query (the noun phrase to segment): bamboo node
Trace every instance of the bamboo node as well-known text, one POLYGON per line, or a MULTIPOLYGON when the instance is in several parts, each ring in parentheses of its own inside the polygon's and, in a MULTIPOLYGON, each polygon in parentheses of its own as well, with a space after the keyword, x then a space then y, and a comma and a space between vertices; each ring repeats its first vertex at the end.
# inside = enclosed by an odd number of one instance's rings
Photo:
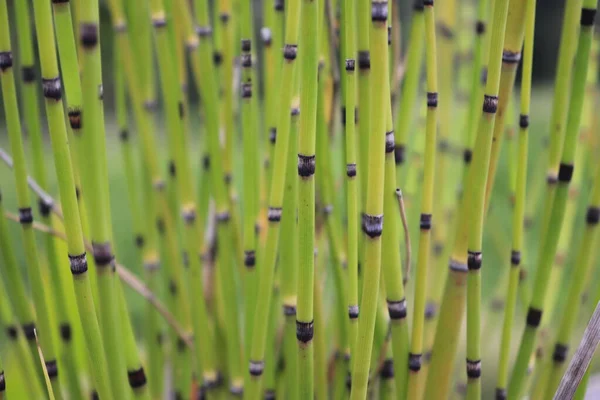
POLYGON ((98 43, 98 36, 99 38, 98 29, 98 24, 90 22, 81 22, 80 25, 80 41, 83 48, 90 49, 94 48, 98 43))
POLYGON ((409 353, 409 357, 408 364, 409 370, 413 372, 419 372, 421 368, 421 360, 422 354, 418 353, 409 353))
POLYGON ((349 319, 353 320, 358 318, 359 316, 359 306, 357 305, 349 305, 348 308, 348 313, 349 319))
POLYGON ((136 389, 144 386, 147 382, 146 376, 144 370, 142 366, 140 366, 140 368, 135 370, 131 370, 127 372, 129 384, 132 389, 136 389))
POLYGON ((589 206, 586 215, 586 223, 589 225, 597 225, 600 221, 600 207, 596 206, 589 206))
POLYGON ((19 222, 22 224, 29 224, 33 223, 33 215, 31 207, 27 207, 23 208, 18 208, 19 214, 19 222))
POLYGON ((4 51, 0 52, 0 70, 5 71, 13 66, 13 61, 12 52, 10 51, 4 51))
POLYGON ((542 310, 533 307, 529 307, 526 319, 526 322, 529 327, 536 328, 539 326, 542 316, 542 310))
POLYGON ((314 320, 307 322, 303 322, 296 319, 296 336, 297 340, 305 344, 309 342, 313 339, 314 335, 314 320))
POLYGON ((593 26, 595 21, 596 9, 584 8, 582 8, 581 13, 581 17, 580 22, 581 26, 593 26))
POLYGON ((262 360, 257 361, 253 360, 249 360, 249 371, 250 375, 257 377, 262 375, 262 374, 264 370, 264 361, 262 360))
POLYGON ((482 263, 482 253, 479 251, 468 251, 467 265, 469 271, 477 271, 481 269, 482 263))
POLYGON ((385 133, 385 152, 389 154, 395 151, 395 143, 394 130, 392 130, 385 133))
POLYGON ((552 358, 554 362, 559 364, 565 362, 567 357, 568 351, 568 345, 556 342, 552 358))
POLYGON ((383 228, 383 214, 376 215, 372 215, 364 213, 362 215, 362 229, 365 234, 371 238, 376 238, 381 236, 383 228))
POLYGON ((45 365, 47 374, 50 379, 55 378, 58 376, 58 368, 56 360, 48 360, 50 361, 45 361, 45 365))
POLYGON ((56 76, 58 77, 52 78, 42 78, 42 84, 43 94, 45 98, 56 100, 60 100, 62 95, 61 89, 62 87, 60 77, 56 76))
POLYGON ((480 378, 481 374, 481 360, 471 360, 467 358, 466 361, 466 369, 468 378, 473 379, 475 379, 480 378))
POLYGON ((24 83, 30 83, 35 81, 36 74, 35 73, 35 67, 33 66, 22 66, 21 69, 21 73, 22 79, 24 83))
POLYGON ((401 300, 391 300, 387 299, 387 303, 388 313, 391 320, 397 320, 406 318, 407 314, 406 299, 402 298, 401 300))
POLYGON ((88 266, 85 252, 81 254, 73 256, 69 254, 70 268, 72 275, 78 275, 87 272, 88 266))

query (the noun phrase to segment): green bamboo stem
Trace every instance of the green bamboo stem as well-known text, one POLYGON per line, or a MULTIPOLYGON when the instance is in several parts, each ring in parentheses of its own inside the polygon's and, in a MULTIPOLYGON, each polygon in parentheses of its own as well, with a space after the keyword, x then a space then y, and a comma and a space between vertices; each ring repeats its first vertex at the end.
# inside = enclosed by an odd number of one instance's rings
MULTIPOLYGON (((279 238, 279 234, 284 193, 285 177, 285 169, 287 162, 291 118, 285 111, 279 113, 273 167, 269 200, 268 222, 262 264, 259 273, 258 285, 259 289, 254 316, 254 324, 249 361, 249 376, 246 395, 250 400, 258 399, 261 391, 262 379, 266 341, 266 326, 264 322, 267 318, 270 307, 274 274, 279 238)), ((294 73, 296 67, 295 58, 296 60, 299 26, 300 0, 294 0, 287 3, 285 42, 281 71, 279 105, 284 110, 291 105, 294 73)), ((287 300, 284 293, 284 306, 287 300)))
POLYGON ((590 0, 585 0, 582 5, 581 12, 582 17, 580 21, 581 25, 573 73, 573 82, 571 87, 568 118, 565 130, 566 133, 558 177, 558 183, 549 222, 553 229, 545 236, 541 256, 538 261, 532 299, 527 314, 526 324, 509 387, 509 396, 518 396, 522 391, 524 374, 527 362, 535 346, 537 332, 543 312, 547 286, 550 275, 552 262, 555 256, 560 233, 563 223, 570 182, 574 166, 574 159, 580 127, 590 49, 591 45, 596 1, 590 0))
POLYGON ((426 0, 424 3, 426 63, 427 111, 426 121, 423 188, 420 212, 420 234, 416 273, 412 332, 408 362, 408 398, 416 398, 421 393, 424 382, 421 364, 423 348, 424 325, 427 287, 427 271, 429 263, 432 219, 434 203, 433 194, 435 182, 436 150, 437 122, 438 90, 436 35, 434 5, 433 1, 426 0))
POLYGON ((508 286, 504 300, 505 306, 503 327, 501 339, 498 370, 496 384, 496 398, 504 400, 507 396, 507 391, 509 372, 509 361, 514 323, 519 281, 521 258, 523 247, 523 223, 525 216, 525 207, 527 176, 529 120, 530 106, 535 23, 536 5, 534 0, 527 0, 525 8, 524 53, 522 74, 518 150, 516 173, 516 181, 512 225, 512 245, 508 286))
MULTIPOLYGON (((358 130, 358 159, 357 168, 362 168, 362 172, 357 175, 365 178, 359 180, 360 189, 359 193, 360 197, 360 207, 361 212, 365 212, 368 174, 367 170, 368 166, 368 145, 371 129, 371 106, 370 59, 370 48, 369 7, 371 2, 367 0, 357 0, 356 10, 357 22, 357 53, 356 57, 359 74, 358 75, 358 111, 358 120, 357 124, 358 130)), ((352 113, 351 109, 346 111, 352 113)))
MULTIPOLYGON (((314 395, 316 399, 328 399, 326 357, 326 350, 325 335, 318 335, 314 341, 314 395)), ((314 256, 316 259, 315 264, 316 270, 314 282, 314 324, 318 332, 325 332, 326 325, 325 320, 324 309, 323 290, 320 277, 323 267, 321 260, 324 256, 322 251, 314 256)))
POLYGON ((91 367, 96 389, 102 398, 111 398, 111 390, 108 382, 107 365, 102 341, 93 301, 90 296, 91 290, 90 282, 87 273, 87 265, 79 212, 76 199, 73 172, 67 140, 67 134, 62 106, 60 87, 60 80, 53 37, 50 5, 41 1, 35 0, 34 5, 34 13, 42 75, 42 82, 49 128, 52 144, 55 166, 57 172, 61 202, 65 218, 64 222, 67 239, 70 264, 73 277, 78 309, 90 358, 91 367))
MULTIPOLYGON (((370 48, 374 56, 371 86, 373 88, 372 97, 366 98, 371 106, 370 110, 375 110, 378 114, 373 115, 368 147, 368 166, 365 170, 367 175, 365 211, 362 224, 364 234, 364 273, 361 306, 362 311, 358 326, 357 342, 362 344, 353 359, 351 399, 361 399, 366 397, 376 315, 382 252, 381 254, 384 203, 383 199, 385 159, 385 134, 387 110, 385 105, 389 98, 385 92, 385 83, 388 79, 386 72, 388 63, 387 38, 387 2, 373 1, 371 13, 371 28, 369 34, 371 38, 370 48)), ((359 68, 364 65, 364 49, 369 47, 364 46, 359 37, 359 68)), ((361 79, 368 78, 367 71, 363 67, 361 79)), ((359 33, 361 24, 364 28, 364 22, 359 20, 359 33)), ((359 15, 365 15, 360 11, 364 9, 357 9, 359 15)), ((365 120, 359 117, 361 126, 365 120)), ((366 149, 365 145, 361 147, 361 151, 366 149)), ((361 93, 361 101, 365 99, 361 93)), ((360 109, 364 108, 361 102, 360 109)))
POLYGON ((54 337, 47 299, 52 299, 45 288, 40 271, 39 258, 34 232, 31 226, 33 221, 33 215, 27 183, 27 176, 25 156, 22 139, 21 127, 13 68, 13 62, 8 13, 6 2, 2 1, 0 5, 0 23, 3 27, 0 40, 0 76, 8 134, 13 156, 13 169, 15 177, 17 200, 26 260, 28 269, 27 273, 30 281, 32 298, 37 318, 37 330, 40 334, 40 345, 46 357, 46 368, 52 384, 51 392, 55 392, 55 397, 62 398, 61 387, 58 377, 58 368, 53 339, 54 337))
POLYGON ((415 120, 413 116, 415 111, 416 101, 423 59, 425 38, 424 31, 424 8, 421 0, 415 0, 409 38, 409 43, 406 58, 406 71, 403 84, 401 91, 397 114, 395 129, 396 134, 395 137, 395 159, 398 166, 397 177, 399 180, 404 178, 400 169, 404 163, 406 158, 406 150, 409 138, 409 132, 415 120))
MULTIPOLYGON (((263 26, 261 27, 260 34, 264 50, 263 57, 262 81, 264 88, 264 96, 263 107, 265 108, 264 117, 264 127, 263 131, 266 136, 266 149, 264 161, 264 166, 266 178, 266 187, 270 186, 270 176, 271 172, 270 165, 273 156, 274 144, 276 137, 276 105, 275 101, 276 95, 276 84, 277 80, 272 78, 278 76, 280 64, 276 61, 275 47, 273 46, 274 38, 274 33, 281 30, 274 26, 279 22, 276 18, 276 14, 274 4, 268 0, 263 3, 263 26), (271 134, 275 134, 271 142, 271 134)), ((261 199, 261 204, 267 199, 261 199)), ((262 193, 264 198, 267 193, 262 193)))

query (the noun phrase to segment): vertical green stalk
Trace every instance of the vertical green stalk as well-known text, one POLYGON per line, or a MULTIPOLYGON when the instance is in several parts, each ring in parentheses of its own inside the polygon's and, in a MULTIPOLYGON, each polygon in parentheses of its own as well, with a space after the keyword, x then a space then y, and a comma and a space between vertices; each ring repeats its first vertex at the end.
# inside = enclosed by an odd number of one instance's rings
POLYGON ((28 275, 30 282, 33 302, 37 317, 39 344, 45 355, 46 370, 50 379, 55 397, 62 398, 61 387, 58 377, 58 368, 53 340, 54 334, 51 325, 48 301, 52 297, 46 294, 40 268, 39 257, 33 229, 33 215, 27 183, 27 176, 25 154, 23 146, 21 128, 13 66, 13 60, 8 13, 6 2, 2 1, 0 5, 0 25, 2 29, 0 36, 0 78, 9 140, 13 156, 13 168, 15 176, 17 200, 19 211, 19 221, 21 225, 28 275))
POLYGON ((111 398, 111 391, 108 378, 108 370, 101 336, 91 293, 91 287, 87 271, 88 270, 80 219, 79 211, 76 198, 73 172, 67 138, 61 93, 61 82, 58 70, 55 45, 53 35, 50 5, 42 0, 35 0, 34 5, 34 12, 41 66, 43 90, 56 171, 58 181, 66 235, 70 266, 73 277, 78 309, 82 324, 96 389, 102 398, 111 398))
POLYGON ((424 0, 424 7, 426 54, 426 67, 427 105, 423 187, 421 202, 420 227, 420 234, 415 283, 415 291, 412 332, 408 361, 409 373, 407 398, 416 398, 422 391, 422 386, 424 382, 423 375, 421 371, 421 361, 423 350, 424 325, 427 285, 427 271, 429 263, 433 205, 434 200, 433 195, 435 180, 437 120, 438 93, 437 74, 437 59, 434 4, 433 0, 424 0))
POLYGON ((532 0, 528 0, 525 9, 525 27, 524 52, 521 89, 521 103, 520 107, 518 151, 516 170, 516 181, 512 225, 512 245, 508 286, 505 299, 505 306, 503 327, 501 339, 496 386, 496 399, 506 399, 509 373, 509 361, 516 306, 521 265, 521 255, 523 247, 523 229, 525 214, 525 206, 527 174, 529 121, 531 90, 536 2, 532 0))
MULTIPOLYGON (((385 145, 385 135, 387 111, 386 105, 389 100, 385 90, 385 84, 388 80, 387 71, 388 58, 387 41, 387 22, 388 6, 387 1, 371 1, 371 28, 369 34, 371 38, 370 47, 374 56, 371 87, 373 90, 370 98, 366 99, 374 112, 371 128, 369 132, 367 178, 366 191, 365 195, 366 199, 362 223, 365 244, 362 301, 356 343, 361 343, 353 359, 351 399, 362 399, 366 397, 372 350, 372 346, 377 308, 380 276, 384 202, 385 145)), ((369 53, 360 49, 370 48, 359 44, 359 69, 365 66, 366 57, 369 53)), ((361 78, 368 78, 368 73, 363 69, 361 78)), ((365 7, 361 6, 358 14, 362 16, 365 7)), ((361 94, 361 109, 365 99, 361 94)), ((359 27, 364 26, 364 21, 360 20, 359 27)), ((370 121, 361 119, 360 124, 370 121)), ((361 150, 366 150, 366 146, 361 146, 361 150)), ((370 55, 368 59, 370 67, 370 55)))
MULTIPOLYGON (((358 52, 356 57, 359 71, 358 82, 358 120, 357 124, 358 128, 358 159, 357 168, 362 168, 364 178, 360 180, 360 207, 361 212, 365 212, 365 205, 367 190, 368 147, 371 129, 371 102, 370 98, 371 94, 370 71, 371 64, 370 49, 369 8, 370 0, 357 0, 357 50, 358 52)), ((346 110, 350 112, 352 116, 352 110, 346 110)))
POLYGON ((576 53, 566 129, 566 133, 558 175, 558 183, 548 225, 553 228, 545 236, 540 258, 537 263, 536 276, 534 282, 533 294, 527 314, 526 324, 509 387, 509 397, 517 396, 521 393, 528 361, 536 342, 537 331, 541 320, 551 269, 563 223, 569 187, 574 167, 574 159, 580 127, 589 57, 592 39, 594 18, 597 0, 584 0, 581 11, 579 38, 576 53))
POLYGON ((279 98, 280 109, 284 111, 278 113, 277 138, 275 145, 275 149, 267 218, 269 222, 267 226, 266 239, 258 282, 258 293, 254 315, 253 330, 249 361, 249 376, 246 395, 248 399, 254 400, 260 397, 266 340, 266 322, 270 309, 272 290, 278 245, 284 193, 285 173, 287 163, 290 127, 291 120, 289 114, 285 111, 291 105, 294 76, 296 65, 295 61, 298 49, 299 16, 301 4, 299 0, 290 0, 287 5, 285 41, 281 71, 279 98))

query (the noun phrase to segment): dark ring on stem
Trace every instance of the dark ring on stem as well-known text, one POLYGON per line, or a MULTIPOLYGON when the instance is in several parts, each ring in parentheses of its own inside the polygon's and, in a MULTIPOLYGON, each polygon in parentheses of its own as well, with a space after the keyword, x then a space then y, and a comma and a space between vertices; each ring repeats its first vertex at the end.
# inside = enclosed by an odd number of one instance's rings
POLYGON ((329 204, 328 204, 324 206, 323 211, 325 216, 326 216, 330 215, 333 211, 333 205, 329 204))
POLYGON ((52 4, 60 4, 69 3, 69 0, 52 0, 52 4))
POLYGON ((449 141, 445 139, 441 138, 440 138, 438 142, 438 152, 443 153, 449 152, 449 151, 451 147, 449 141))
POLYGON ((298 175, 303 178, 307 178, 312 176, 315 172, 316 166, 316 160, 315 155, 308 155, 298 154, 298 175))
POLYGON ((144 246, 145 240, 143 235, 141 234, 137 234, 139 235, 135 235, 135 239, 134 239, 136 247, 141 248, 144 246))
POLYGON ((33 223, 33 217, 32 208, 30 207, 26 207, 24 208, 20 208, 18 209, 19 215, 19 222, 22 224, 29 224, 33 223))
POLYGON ((423 3, 424 6, 428 6, 433 7, 434 5, 434 0, 424 0, 423 3))
POLYGON ((269 207, 267 216, 269 222, 278 222, 281 220, 282 212, 282 207, 269 207))
POLYGON ((387 153, 391 153, 395 151, 395 142, 394 129, 390 131, 386 132, 385 139, 385 152, 387 153))
POLYGON ((251 50, 252 45, 251 44, 251 40, 249 39, 241 39, 241 51, 244 52, 250 52, 251 50))
POLYGON ((162 218, 158 218, 156 221, 156 226, 158 231, 160 235, 163 235, 165 232, 165 223, 163 219, 162 218))
POLYGON ((468 252, 467 264, 469 271, 477 271, 481 269, 482 263, 482 253, 479 251, 468 251, 468 252))
POLYGON ((279 12, 284 11, 284 0, 275 0, 274 3, 274 10, 279 12))
POLYGON ((395 164, 398 165, 403 164, 405 160, 405 146, 402 144, 395 144, 395 164))
POLYGON ((413 6, 413 10, 416 12, 422 12, 424 9, 423 0, 415 0, 413 6))
POLYGON ((243 386, 240 386, 239 384, 237 385, 231 385, 229 389, 230 394, 233 396, 237 397, 241 397, 243 395, 244 389, 243 391, 243 386))
POLYGON ((183 102, 181 100, 178 104, 178 110, 180 119, 183 119, 185 115, 185 107, 183 102))
POLYGON ((264 393, 264 400, 276 400, 276 392, 272 389, 266 389, 264 393))
POLYGON ((388 5, 387 1, 373 1, 371 8, 371 18, 373 22, 387 22, 388 12, 388 5))
POLYGON ((511 253, 511 265, 515 267, 520 265, 521 259, 521 252, 517 250, 512 250, 511 253))
POLYGON ((284 59, 291 61, 296 59, 297 55, 297 50, 298 46, 295 44, 285 44, 283 52, 284 59))
POLYGON ((35 325, 32 321, 31 323, 24 324, 21 326, 25 336, 27 340, 31 341, 36 339, 36 332, 35 325))
POLYGON ((265 46, 268 47, 271 45, 272 41, 272 34, 271 29, 267 27, 263 27, 260 31, 262 41, 265 46))
POLYGON ((483 112, 486 113, 492 114, 496 113, 498 105, 498 98, 497 96, 489 95, 485 94, 487 95, 484 95, 483 108, 483 112))
POLYGON ((568 345, 563 344, 559 343, 556 343, 555 346, 552 359, 556 363, 561 363, 565 362, 567 357, 568 351, 568 345))
POLYGON ((70 125, 73 130, 78 130, 82 128, 81 110, 79 109, 68 110, 68 116, 70 125))
POLYGON ((55 378, 58 376, 58 368, 56 360, 48 360, 50 361, 45 361, 45 365, 48 376, 50 379, 55 378))
POLYGON ((223 57, 221 52, 219 51, 214 51, 213 54, 213 64, 216 66, 218 66, 222 64, 222 61, 223 57))
POLYGON ((195 31, 199 38, 203 38, 210 37, 212 34, 212 27, 209 25, 205 26, 197 26, 195 27, 195 31))
POLYGON ((82 22, 80 25, 80 40, 82 47, 87 49, 91 49, 97 46, 99 37, 98 24, 94 23, 90 23, 82 22))
POLYGON ((503 388, 496 388, 495 393, 495 400, 506 400, 507 398, 507 390, 503 388))
POLYGON ((391 359, 386 359, 383 363, 380 373, 380 376, 383 380, 390 379, 394 378, 394 367, 393 360, 391 359))
POLYGON ((580 22, 581 26, 590 26, 594 25, 595 17, 596 13, 596 9, 582 8, 580 22))
POLYGON ((419 372, 421 368, 421 360, 422 354, 418 353, 409 353, 409 357, 408 364, 409 370, 413 372, 419 372))
POLYGON ((586 215, 586 223, 589 225, 597 225, 600 221, 600 207, 596 206, 589 206, 586 215))
POLYGON ((559 167, 558 180, 560 182, 567 183, 571 181, 573 173, 574 167, 574 165, 572 164, 561 163, 559 167))
POLYGON ((295 316, 296 314, 296 305, 284 304, 283 307, 283 312, 284 316, 295 316))
POLYGON ((6 388, 6 384, 4 371, 2 370, 0 373, 0 392, 4 392, 6 388))
MULTIPOLYGON (((351 71, 355 71, 355 66, 356 62, 355 59, 346 59, 345 62, 345 70, 349 72, 351 71)), ((345 121, 345 117, 343 120, 345 121)), ((345 107, 344 108, 345 110, 345 107)))
POLYGON ((70 270, 73 275, 78 275, 87 272, 88 266, 85 252, 81 254, 73 256, 69 254, 70 270))
POLYGON ((144 386, 147 382, 146 376, 143 367, 140 367, 140 368, 136 370, 132 370, 127 372, 129 384, 132 389, 136 389, 144 386))
POLYGON ((297 340, 305 344, 309 342, 313 339, 314 335, 314 321, 304 322, 296 320, 296 336, 297 340))
POLYGON ((240 61, 242 68, 251 68, 252 66, 252 57, 251 53, 242 53, 240 57, 240 61))
POLYGON ((298 107, 292 107, 290 111, 291 118, 292 117, 298 117, 300 114, 300 108, 298 107))
POLYGON ((383 228, 383 214, 376 215, 372 215, 364 213, 362 215, 362 229, 365 234, 371 238, 376 238, 381 236, 383 228))
POLYGON ((527 315, 526 320, 527 325, 533 328, 537 328, 539 325, 541 321, 542 315, 542 310, 531 307, 529 307, 527 315))
POLYGON ((92 391, 90 396, 91 400, 99 400, 100 398, 98 392, 96 390, 92 390, 92 391))
POLYGON ((360 70, 370 69, 370 54, 369 50, 362 50, 358 52, 358 66, 360 70))
POLYGON ((485 33, 486 29, 486 23, 483 21, 476 21, 475 27, 475 31, 477 35, 481 35, 485 33))
POLYGON ((407 314, 406 299, 404 298, 400 300, 391 300, 387 299, 387 303, 388 313, 391 320, 397 320, 401 319, 406 318, 407 314))
POLYGON ((420 229, 423 230, 430 230, 432 226, 432 214, 422 213, 420 216, 420 229))
POLYGON ((6 333, 9 338, 13 340, 17 338, 18 336, 18 331, 17 327, 13 325, 10 325, 6 327, 6 333))
POLYGON ((162 28, 166 26, 167 24, 166 18, 164 16, 160 16, 158 17, 153 17, 152 19, 152 23, 155 29, 156 28, 162 28))
POLYGON ((202 164, 204 169, 207 170, 210 168, 210 157, 209 155, 205 155, 202 159, 202 164))
POLYGON ((93 255, 94 261, 97 267, 100 268, 110 266, 114 259, 114 255, 112 251, 112 247, 110 242, 106 242, 100 243, 92 242, 93 255))
POLYGON ((256 262, 256 254, 254 250, 248 250, 244 251, 244 265, 247 267, 254 267, 256 262))
POLYGON ((226 12, 223 12, 219 14, 219 18, 221 22, 225 24, 228 23, 228 22, 230 18, 230 14, 226 12))
POLYGON ((349 178, 352 178, 356 176, 357 171, 356 167, 356 163, 350 163, 346 165, 346 173, 349 178))
POLYGON ((3 51, 1 52, 0 53, 0 70, 4 71, 13 66, 13 62, 12 51, 3 51))
POLYGON ((468 149, 464 149, 463 154, 463 160, 467 165, 470 164, 470 163, 472 159, 472 150, 467 148, 468 149))
POLYGON ((276 142, 276 140, 277 132, 275 127, 271 127, 269 130, 269 140, 271 144, 275 144, 276 142))
POLYGON ((551 173, 549 174, 548 174, 546 178, 547 184, 552 185, 557 183, 558 181, 558 177, 555 175, 551 173))
POLYGON ((53 78, 48 79, 42 78, 42 84, 43 94, 45 98, 56 100, 60 100, 62 95, 62 87, 60 77, 53 78))
POLYGON ((181 214, 185 224, 190 225, 194 223, 196 219, 196 210, 194 209, 184 209, 181 214))
POLYGON ((38 204, 41 216, 48 217, 52 209, 53 205, 51 202, 48 202, 41 198, 38 199, 38 204))
POLYGON ((348 313, 349 319, 353 320, 358 318, 359 316, 359 306, 357 305, 349 305, 348 308, 348 313))
POLYGON ((251 98, 252 96, 252 83, 243 83, 241 86, 241 97, 247 99, 251 98))
POLYGON ((391 25, 387 27, 387 41, 389 47, 392 43, 392 27, 391 25))
POLYGON ((437 313, 437 305, 433 302, 429 301, 431 302, 427 302, 424 313, 424 316, 425 320, 432 320, 435 316, 437 313))
POLYGON ((427 92, 427 107, 434 108, 438 106, 438 93, 436 92, 427 92))
POLYGON ((525 129, 529 127, 529 115, 527 115, 521 114, 519 117, 519 127, 523 129, 525 129))
POLYGON ((503 50, 502 57, 502 62, 506 64, 518 64, 521 58, 521 53, 519 52, 515 52, 508 50, 503 50))
POLYGON ((483 67, 482 68, 480 77, 480 81, 482 85, 485 85, 487 81, 488 70, 486 66, 485 66, 483 67))
POLYGON ((61 324, 60 325, 60 334, 61 338, 64 342, 68 342, 71 340, 72 336, 72 332, 71 327, 69 323, 63 323, 61 324))
POLYGON ((36 76, 35 71, 35 67, 33 66, 23 66, 22 65, 21 70, 22 79, 24 83, 30 83, 35 81, 36 76))
POLYGON ((481 360, 472 360, 466 359, 466 365, 467 377, 470 378, 480 378, 481 374, 481 360))
POLYGON ((446 24, 442 22, 439 22, 437 26, 438 29, 441 37, 448 39, 452 39, 454 36, 454 32, 451 27, 446 24))
POLYGON ((148 111, 155 111, 157 107, 157 103, 156 101, 151 99, 152 100, 145 100, 143 104, 145 110, 148 111))
POLYGON ((451 271, 460 272, 468 272, 468 269, 467 265, 451 258, 449 261, 449 268, 451 271))
POLYGON ((169 289, 169 294, 170 292, 172 296, 176 295, 178 290, 178 286, 176 282, 170 279, 168 287, 169 289))
POLYGON ((264 361, 261 360, 259 361, 250 360, 249 363, 249 374, 256 377, 261 376, 264 370, 264 361))
POLYGON ((216 219, 218 223, 225 223, 229 221, 230 217, 230 213, 228 211, 224 211, 216 214, 216 219))

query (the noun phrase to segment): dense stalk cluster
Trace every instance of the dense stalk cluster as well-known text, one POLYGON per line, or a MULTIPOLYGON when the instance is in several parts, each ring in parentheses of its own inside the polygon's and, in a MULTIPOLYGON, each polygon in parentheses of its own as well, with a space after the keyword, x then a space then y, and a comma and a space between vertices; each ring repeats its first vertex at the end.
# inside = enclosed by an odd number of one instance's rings
POLYGON ((588 344, 592 329, 582 334, 600 298, 598 224, 600 220, 600 171, 595 162, 600 146, 599 38, 594 32, 597 0, 565 0, 552 99, 537 78, 535 28, 544 28, 544 10, 533 0, 415 0, 413 4, 383 0, 266 0, 261 3, 226 0, 0 1, 0 81, 5 135, 0 136, 0 289, 0 326, 4 345, 0 350, 0 398, 63 399, 343 399, 548 398, 566 388, 581 400, 597 367, 566 369, 585 358, 571 350, 588 344), (548 146, 542 145, 543 129, 549 130, 548 146))

